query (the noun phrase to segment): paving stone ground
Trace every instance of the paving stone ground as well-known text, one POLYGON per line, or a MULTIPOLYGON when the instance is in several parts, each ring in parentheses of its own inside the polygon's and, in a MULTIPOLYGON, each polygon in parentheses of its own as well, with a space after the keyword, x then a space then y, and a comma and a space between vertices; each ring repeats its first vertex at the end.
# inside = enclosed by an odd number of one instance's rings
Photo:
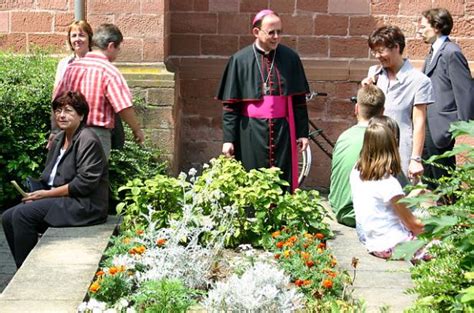
POLYGON ((13 258, 11 254, 4 234, 1 222, 1 212, 0 215, 0 294, 4 290, 8 283, 16 272, 16 267, 13 258))
MULTIPOLYGON (((412 304, 415 299, 415 295, 410 295, 406 293, 406 289, 413 287, 410 272, 411 263, 403 261, 387 261, 370 255, 365 248, 359 241, 355 229, 339 224, 332 219, 329 224, 335 235, 334 239, 329 241, 328 245, 332 250, 340 266, 350 272, 352 276, 353 271, 352 262, 353 257, 357 258, 358 262, 355 279, 353 285, 353 297, 365 300, 367 312, 402 312, 412 304)), ((326 200, 323 203, 329 213, 330 207, 326 200)))

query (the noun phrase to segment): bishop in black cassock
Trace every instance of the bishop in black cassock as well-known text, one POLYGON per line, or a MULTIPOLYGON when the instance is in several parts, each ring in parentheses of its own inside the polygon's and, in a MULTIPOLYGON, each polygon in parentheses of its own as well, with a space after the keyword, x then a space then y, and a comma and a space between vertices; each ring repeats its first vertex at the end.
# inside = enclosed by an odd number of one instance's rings
POLYGON ((297 149, 301 150, 306 148, 308 144, 308 116, 305 95, 310 91, 300 58, 293 50, 279 43, 281 31, 281 19, 271 10, 262 10, 254 19, 253 30, 256 40, 253 44, 244 48, 233 55, 230 59, 225 69, 218 92, 217 98, 223 102, 223 130, 224 140, 223 153, 227 155, 233 155, 242 162, 247 170, 258 168, 279 167, 283 172, 283 178, 289 182, 292 190, 297 188, 297 149))

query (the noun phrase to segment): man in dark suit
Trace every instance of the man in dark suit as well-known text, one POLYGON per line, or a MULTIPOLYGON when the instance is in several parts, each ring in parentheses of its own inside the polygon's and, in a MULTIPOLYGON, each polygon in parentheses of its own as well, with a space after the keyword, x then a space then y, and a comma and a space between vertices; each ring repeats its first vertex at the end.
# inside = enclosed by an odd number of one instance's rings
MULTIPOLYGON (((452 150, 454 145, 454 140, 448 130, 452 123, 461 120, 467 121, 474 118, 474 86, 468 63, 459 46, 449 40, 449 36, 453 26, 453 20, 449 12, 442 8, 438 8, 423 11, 418 32, 424 42, 431 45, 430 53, 426 57, 423 71, 431 80, 436 101, 428 107, 426 134, 423 155, 423 159, 452 150)), ((427 166, 424 173, 426 177, 436 180, 448 174, 447 170, 434 166, 427 166)), ((455 168, 455 156, 436 161, 446 167, 455 168)), ((430 188, 434 189, 437 184, 433 182, 427 182, 430 188)))

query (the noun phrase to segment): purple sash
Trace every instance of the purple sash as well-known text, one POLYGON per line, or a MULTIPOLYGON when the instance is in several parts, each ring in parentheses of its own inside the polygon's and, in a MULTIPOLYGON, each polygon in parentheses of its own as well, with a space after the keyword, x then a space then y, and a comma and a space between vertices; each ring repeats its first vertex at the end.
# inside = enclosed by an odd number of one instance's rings
POLYGON ((286 118, 289 125, 290 132, 291 152, 291 166, 292 172, 291 191, 293 192, 298 186, 298 164, 297 145, 296 130, 294 120, 293 105, 291 96, 264 96, 263 100, 255 102, 246 102, 243 106, 241 114, 248 117, 255 118, 286 118))

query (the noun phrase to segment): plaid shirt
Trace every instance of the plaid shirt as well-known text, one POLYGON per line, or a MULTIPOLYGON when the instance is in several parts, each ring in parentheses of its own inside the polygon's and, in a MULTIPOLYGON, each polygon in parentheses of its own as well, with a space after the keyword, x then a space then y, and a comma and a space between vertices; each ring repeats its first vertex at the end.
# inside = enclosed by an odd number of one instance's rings
POLYGON ((132 96, 127 84, 123 76, 118 70, 105 56, 88 52, 84 58, 78 59, 68 65, 62 79, 54 92, 53 98, 65 91, 80 91, 85 97, 89 105, 90 110, 87 122, 87 125, 108 128, 114 128, 114 111, 117 113, 127 108, 132 106, 132 96))

